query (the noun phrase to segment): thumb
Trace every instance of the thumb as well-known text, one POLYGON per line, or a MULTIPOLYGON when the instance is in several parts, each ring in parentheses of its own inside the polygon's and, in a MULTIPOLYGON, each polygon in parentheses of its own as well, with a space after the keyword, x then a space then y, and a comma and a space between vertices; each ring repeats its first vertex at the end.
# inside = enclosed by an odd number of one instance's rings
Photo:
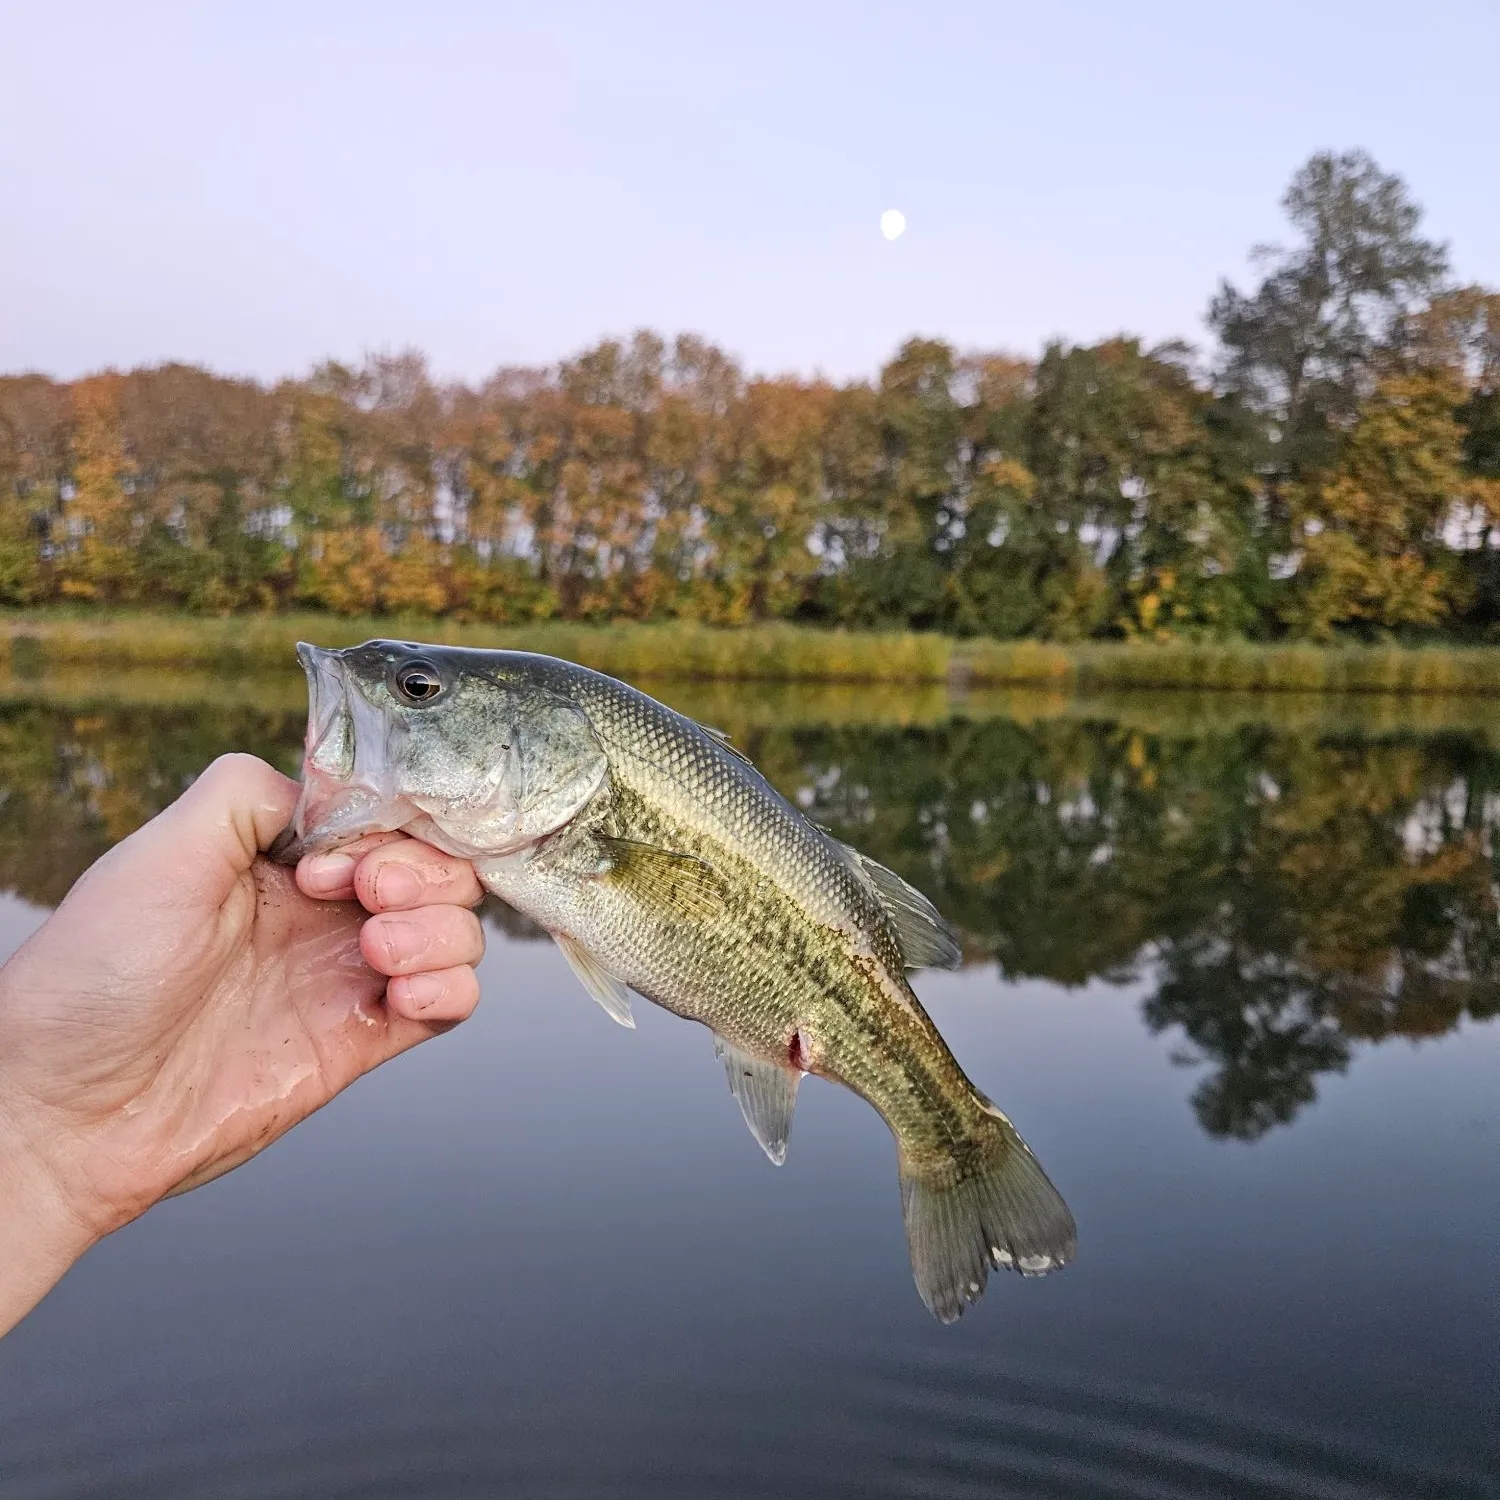
POLYGON ((158 857, 157 874, 162 885, 177 885, 186 880, 198 892, 205 884, 226 886, 250 867, 257 854, 265 850, 290 820, 299 785, 253 755, 238 753, 221 756, 174 802, 121 847, 139 843, 141 853, 158 857))

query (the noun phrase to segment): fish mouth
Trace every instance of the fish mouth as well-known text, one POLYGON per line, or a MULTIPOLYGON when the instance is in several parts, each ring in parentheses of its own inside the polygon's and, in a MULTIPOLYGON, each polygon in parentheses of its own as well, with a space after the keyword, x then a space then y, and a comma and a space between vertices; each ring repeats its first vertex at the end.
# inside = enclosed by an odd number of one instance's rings
POLYGON ((310 759, 325 745, 339 721, 347 716, 346 679, 341 652, 316 647, 304 641, 296 644, 297 657, 307 677, 309 696, 309 713, 305 751, 310 759))
POLYGON ((343 652, 298 641, 295 651, 307 677, 309 696, 301 791, 290 822, 267 850, 270 859, 289 866, 310 855, 328 853, 370 833, 400 828, 415 815, 415 809, 396 793, 394 782, 399 763, 398 726, 367 698, 349 674, 343 652))

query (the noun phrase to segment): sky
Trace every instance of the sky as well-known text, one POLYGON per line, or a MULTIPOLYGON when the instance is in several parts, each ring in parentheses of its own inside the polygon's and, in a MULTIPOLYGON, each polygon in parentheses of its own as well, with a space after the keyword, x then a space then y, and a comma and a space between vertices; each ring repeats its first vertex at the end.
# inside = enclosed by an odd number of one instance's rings
POLYGON ((941 336, 962 347, 1034 352, 1052 336, 1085 342, 1121 331, 1207 343, 1202 314, 1220 278, 1249 279, 1248 248, 1282 233, 1278 201, 1293 170, 1316 149, 1362 147, 1406 179, 1462 278, 1500 284, 1500 159, 1495 152, 1493 85, 1500 30, 1497 0, 1438 0, 1421 8, 1379 0, 1260 0, 1256 5, 1104 0, 848 0, 624 0, 164 3, 159 0, 10 0, 0 11, 0 370, 77 374, 175 359, 267 379, 304 372, 319 359, 419 347, 440 376, 478 380, 500 365, 546 363, 640 326, 705 334, 757 371, 868 375, 910 334, 941 336), (879 216, 903 210, 908 230, 888 243, 879 216))

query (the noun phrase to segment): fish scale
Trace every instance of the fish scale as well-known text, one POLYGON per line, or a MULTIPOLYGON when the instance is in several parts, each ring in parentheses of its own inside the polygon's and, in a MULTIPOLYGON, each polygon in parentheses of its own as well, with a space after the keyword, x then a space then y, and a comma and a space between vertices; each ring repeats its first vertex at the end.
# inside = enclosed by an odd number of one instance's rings
POLYGON ((286 855, 343 843, 375 827, 399 827, 473 860, 484 885, 555 936, 581 981, 612 1016, 630 1025, 630 991, 710 1028, 749 1128, 774 1162, 783 1160, 799 1081, 807 1071, 847 1086, 877 1109, 895 1137, 913 1275, 928 1307, 946 1322, 982 1293, 991 1265, 1038 1275, 1072 1257, 1073 1219, 1012 1124, 967 1078, 908 984, 905 970, 923 963, 957 963, 959 949, 931 903, 903 881, 814 825, 720 736, 619 681, 552 657, 374 641, 339 653, 300 647, 312 691, 306 778, 286 855))

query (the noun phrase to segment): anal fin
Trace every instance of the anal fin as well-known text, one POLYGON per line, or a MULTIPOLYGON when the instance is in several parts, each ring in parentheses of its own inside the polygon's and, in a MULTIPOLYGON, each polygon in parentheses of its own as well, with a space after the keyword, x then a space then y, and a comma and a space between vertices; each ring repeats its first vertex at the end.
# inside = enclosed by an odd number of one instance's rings
POLYGON ((624 1027, 634 1029, 635 1025, 632 1013, 629 987, 609 972, 585 949, 573 939, 556 933, 555 940, 574 973, 595 1000, 611 1018, 624 1027))
POLYGON ((772 1163, 779 1166, 784 1163, 801 1072, 783 1064, 763 1062, 716 1034, 715 1054, 723 1060, 730 1089, 739 1104, 747 1126, 772 1163))

